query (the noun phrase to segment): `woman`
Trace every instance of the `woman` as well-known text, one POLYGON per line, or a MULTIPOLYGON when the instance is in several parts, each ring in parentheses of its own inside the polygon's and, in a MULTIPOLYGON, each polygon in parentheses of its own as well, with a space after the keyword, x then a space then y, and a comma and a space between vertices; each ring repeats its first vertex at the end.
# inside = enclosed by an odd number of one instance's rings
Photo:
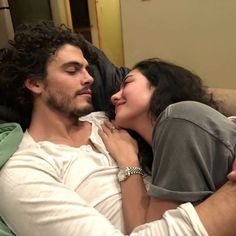
POLYGON ((174 208, 183 202, 189 201, 196 204, 203 200, 225 183, 234 158, 234 149, 236 142, 236 125, 216 110, 217 104, 205 90, 199 77, 191 72, 179 66, 155 58, 138 62, 125 78, 119 91, 110 98, 115 108, 115 125, 107 121, 99 133, 113 158, 117 161, 120 170, 118 174, 121 186, 123 201, 123 209, 128 232, 138 225, 160 218, 167 209, 174 208), (152 148, 153 158, 141 158, 142 169, 150 169, 152 174, 151 183, 148 187, 148 195, 142 178, 143 172, 139 164, 137 144, 124 129, 119 127, 136 131, 152 148))

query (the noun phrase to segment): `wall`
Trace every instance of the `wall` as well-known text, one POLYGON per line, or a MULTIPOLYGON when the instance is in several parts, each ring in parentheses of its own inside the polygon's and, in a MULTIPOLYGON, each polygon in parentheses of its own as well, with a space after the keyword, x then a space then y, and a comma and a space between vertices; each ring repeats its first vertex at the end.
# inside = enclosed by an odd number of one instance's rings
POLYGON ((53 20, 56 25, 64 24, 68 27, 72 29, 73 28, 72 23, 69 0, 50 0, 51 9, 52 13, 52 16, 53 20))
POLYGON ((112 62, 118 66, 124 65, 123 64, 123 50, 121 30, 120 6, 120 1, 118 0, 96 0, 97 20, 99 35, 99 43, 100 47, 106 54, 111 60, 112 62))
POLYGON ((187 67, 201 76, 206 84, 211 87, 236 88, 236 19, 235 14, 236 4, 236 0, 207 0, 203 1, 195 0, 180 0, 176 1, 170 0, 121 0, 121 14, 123 33, 124 59, 126 66, 131 66, 136 62, 145 58, 158 56, 159 57, 187 67))
MULTIPOLYGON (((0 48, 6 47, 5 46, 9 39, 13 39, 14 35, 14 32, 12 20, 10 15, 10 11, 7 9, 4 9, 0 10, 0 27, 1 31, 0 42, 0 48)), ((4 6, 8 6, 7 4, 4 6)))
POLYGON ((89 19, 90 19, 91 34, 92 42, 95 46, 99 48, 100 47, 99 34, 98 26, 97 17, 96 2, 93 0, 88 0, 89 19))

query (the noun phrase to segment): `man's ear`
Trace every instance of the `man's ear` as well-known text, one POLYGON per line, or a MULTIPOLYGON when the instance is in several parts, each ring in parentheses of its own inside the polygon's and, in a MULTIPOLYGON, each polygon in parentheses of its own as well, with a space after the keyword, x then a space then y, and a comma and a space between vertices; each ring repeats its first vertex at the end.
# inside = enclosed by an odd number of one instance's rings
POLYGON ((44 86, 43 85, 42 81, 40 81, 40 79, 35 78, 31 77, 27 77, 24 82, 25 87, 31 91, 32 93, 39 94, 42 92, 44 86))

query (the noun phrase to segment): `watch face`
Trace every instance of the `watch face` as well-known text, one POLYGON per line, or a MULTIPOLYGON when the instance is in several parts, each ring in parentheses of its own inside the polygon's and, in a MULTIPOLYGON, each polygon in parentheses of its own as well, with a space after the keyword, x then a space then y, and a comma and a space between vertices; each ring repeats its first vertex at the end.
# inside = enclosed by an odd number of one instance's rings
POLYGON ((118 175, 116 176, 118 176, 118 180, 121 181, 125 180, 127 177, 126 169, 119 169, 118 175))

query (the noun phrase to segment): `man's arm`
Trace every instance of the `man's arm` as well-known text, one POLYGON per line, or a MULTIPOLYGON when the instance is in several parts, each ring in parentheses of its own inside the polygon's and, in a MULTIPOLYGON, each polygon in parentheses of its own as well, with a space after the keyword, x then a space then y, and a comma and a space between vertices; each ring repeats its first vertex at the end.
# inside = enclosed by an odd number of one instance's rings
POLYGON ((202 222, 210 236, 236 236, 236 223, 235 225, 236 219, 236 183, 228 182, 220 189, 214 194, 195 208, 202 222))
POLYGON ((236 179, 236 151, 235 153, 235 157, 231 173, 229 173, 228 178, 232 182, 228 182, 223 186, 215 193, 195 208, 206 229, 210 236, 226 236, 224 235, 231 236, 236 236, 236 223, 235 225, 236 219, 236 179))
MULTIPOLYGON (((0 172, 0 194, 1 198, 0 205, 0 213, 3 219, 14 232, 17 235, 27 235, 36 236, 40 235, 49 236, 53 235, 62 236, 66 235, 85 236, 89 235, 94 236, 118 236, 124 235, 110 223, 105 217, 92 207, 77 193, 68 187, 64 185, 59 172, 51 162, 46 162, 39 158, 31 156, 32 148, 30 148, 23 153, 17 152, 5 165, 0 172)), ((143 226, 143 228, 131 234, 133 236, 143 235, 168 236, 166 235, 176 236, 180 227, 187 229, 188 235, 193 235, 195 228, 199 226, 204 229, 199 222, 191 221, 191 215, 186 212, 186 216, 183 216, 180 210, 176 210, 170 213, 168 218, 143 226), (174 233, 169 234, 169 230, 174 233), (171 223, 175 221, 174 225, 171 223)), ((195 212, 193 206, 191 211, 195 212)), ((205 234, 196 234, 200 236, 205 234)))
MULTIPOLYGON (((48 236, 53 235, 76 235, 85 236, 89 235, 93 236, 116 235, 122 236, 123 234, 118 230, 102 215, 98 212, 76 193, 58 181, 48 162, 49 167, 43 171, 39 170, 42 164, 40 160, 25 157, 25 162, 21 163, 17 156, 14 162, 10 161, 3 168, 0 173, 0 194, 1 198, 0 205, 0 214, 17 235, 29 235, 33 236, 42 235, 48 236), (36 169, 34 162, 38 163, 36 169), (9 168, 7 172, 3 170, 9 168)), ((215 236, 236 235, 236 230, 234 224, 236 217, 235 205, 236 193, 236 185, 232 184, 227 184, 213 196, 197 207, 200 217, 210 234, 215 236), (226 226, 225 229, 222 225, 226 226)), ((161 220, 152 222, 137 228, 131 235, 136 236, 142 235, 149 236, 178 236, 180 231, 183 235, 207 235, 194 209, 190 203, 186 205, 182 205, 176 210, 171 210, 166 212, 161 220)))

